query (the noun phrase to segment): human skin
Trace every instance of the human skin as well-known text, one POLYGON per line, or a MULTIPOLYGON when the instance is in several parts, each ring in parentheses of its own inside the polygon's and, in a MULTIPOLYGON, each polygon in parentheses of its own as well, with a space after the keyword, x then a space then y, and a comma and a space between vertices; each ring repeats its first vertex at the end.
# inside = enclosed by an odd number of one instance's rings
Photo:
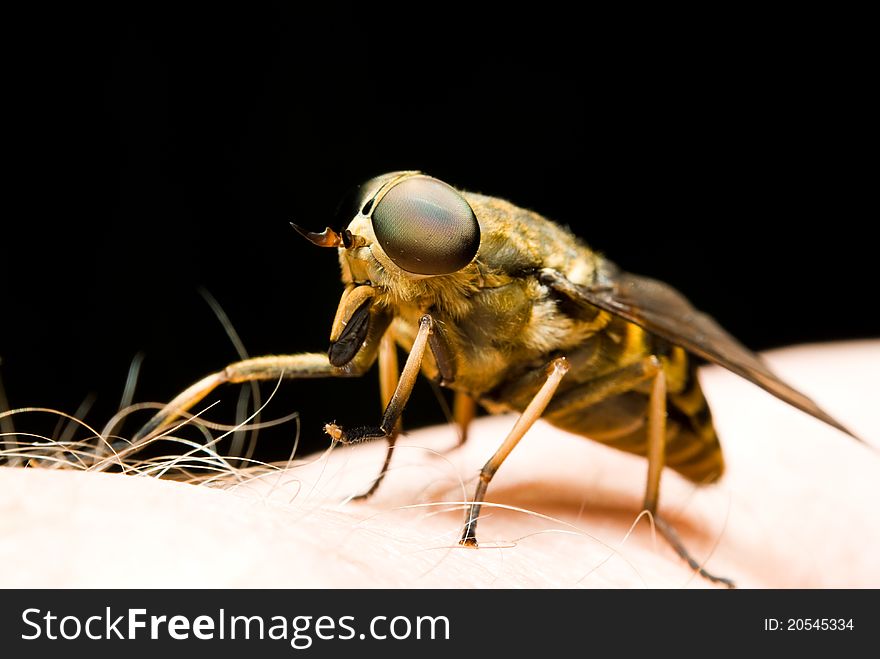
MULTIPOLYGON (((460 503, 472 494, 476 474, 513 424, 511 415, 476 420, 467 444, 458 449, 451 426, 414 430, 401 440, 392 460, 392 469, 374 497, 363 503, 346 499, 366 487, 383 462, 383 443, 335 447, 270 475, 221 488, 129 476, 63 470, 0 468, 0 503, 5 530, 0 536, 0 586, 7 587, 682 587, 713 587, 687 567, 658 535, 655 540, 646 515, 637 524, 646 473, 646 461, 560 431, 542 422, 532 428, 492 480, 478 529, 479 549, 457 546, 465 513, 460 503)), ((678 530, 691 553, 715 574, 733 579, 739 587, 880 587, 880 513, 880 450, 867 447, 779 401, 749 383, 715 366, 700 372, 726 455, 728 471, 720 483, 700 488, 666 469, 661 487, 660 511, 678 530)), ((767 354, 771 366, 870 444, 880 445, 880 339, 782 350, 767 354)))

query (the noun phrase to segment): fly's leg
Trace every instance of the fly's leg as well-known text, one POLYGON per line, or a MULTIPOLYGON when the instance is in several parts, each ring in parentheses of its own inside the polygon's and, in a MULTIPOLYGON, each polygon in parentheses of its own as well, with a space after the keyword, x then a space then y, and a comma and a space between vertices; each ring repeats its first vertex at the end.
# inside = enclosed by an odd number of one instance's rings
POLYGON ((240 383, 269 380, 330 377, 355 377, 361 375, 364 369, 357 363, 353 362, 343 367, 334 367, 329 363, 327 355, 323 353, 303 353, 292 355, 275 355, 249 359, 231 364, 221 371, 205 377, 183 391, 151 418, 134 436, 133 445, 143 442, 166 428, 220 385, 230 383, 240 383))
MULTIPOLYGON (((655 357, 649 357, 639 362, 577 386, 551 401, 562 377, 569 367, 569 360, 562 358, 553 361, 547 371, 547 378, 539 391, 532 399, 499 449, 481 470, 480 477, 460 542, 464 545, 477 546, 475 533, 480 510, 488 485, 497 470, 531 425, 544 413, 548 418, 584 409, 605 399, 631 390, 656 374, 660 369, 660 361, 655 357)), ((532 371, 505 388, 505 396, 517 398, 520 389, 533 387, 536 372, 532 371)))
POLYGON ((498 469, 528 430, 543 413, 569 367, 567 360, 563 357, 554 360, 547 368, 547 377, 543 385, 519 417, 503 443, 481 470, 473 499, 468 511, 463 532, 459 543, 468 546, 477 546, 476 527, 481 507, 489 483, 498 469))
POLYGON ((129 457, 149 440, 166 429, 220 385, 269 380, 332 377, 358 377, 370 366, 370 355, 366 354, 365 359, 353 361, 342 367, 331 366, 326 353, 302 353, 293 355, 274 355, 248 359, 228 365, 223 370, 205 377, 183 391, 151 418, 134 436, 130 445, 116 454, 112 460, 107 458, 100 462, 101 453, 97 454, 94 469, 99 471, 110 466, 122 455, 129 457))
POLYGON ((469 395, 463 392, 456 392, 453 404, 453 418, 459 430, 459 446, 463 445, 467 439, 469 426, 476 414, 476 400, 469 395))
POLYGON ((714 575, 703 568, 701 564, 693 558, 684 546, 676 531, 658 512, 659 487, 662 471, 665 461, 666 437, 666 378, 661 368, 654 378, 649 401, 647 434, 648 440, 648 449, 647 453, 648 463, 647 481, 644 502, 644 509, 650 512, 653 517, 655 527, 682 559, 703 577, 713 582, 723 584, 730 588, 736 587, 732 580, 714 575))
MULTIPOLYGON (((544 417, 550 421, 577 413, 588 414, 591 406, 613 397, 633 390, 647 382, 651 382, 647 419, 647 447, 648 469, 644 508, 652 514, 656 527, 661 535, 684 560, 703 577, 717 583, 734 586, 730 580, 713 575, 702 568, 686 549, 672 526, 658 512, 660 479, 665 461, 666 439, 666 380, 659 357, 648 356, 638 362, 611 372, 579 385, 555 397, 549 403, 545 403, 544 417)), ((524 391, 534 386, 535 373, 531 373, 508 385, 503 395, 516 399, 524 391)), ((463 544, 477 544, 473 531, 479 511, 479 506, 474 504, 462 540, 463 544)), ((475 503, 481 500, 486 488, 482 473, 475 503)), ((494 462, 508 442, 507 442, 484 468, 484 472, 494 462)))
MULTIPOLYGON (((398 361, 396 344, 390 328, 384 335, 379 348, 379 372, 381 401, 383 410, 388 406, 399 383, 398 361)), ((382 468, 378 476, 367 490, 353 497, 353 500, 364 500, 370 497, 377 489, 388 471, 393 450, 398 436, 402 428, 402 421, 399 417, 391 433, 388 437, 388 445, 382 468)))
POLYGON ((368 370, 376 359, 381 339, 392 320, 387 310, 368 307, 375 291, 367 286, 349 286, 342 296, 331 333, 331 347, 329 353, 307 353, 291 355, 274 355, 249 359, 231 364, 221 371, 210 375, 190 386, 166 405, 143 426, 134 437, 133 447, 160 432, 222 384, 287 379, 298 379, 332 377, 358 377, 368 370), (335 365, 331 361, 330 353, 336 354, 335 365), (347 359, 340 358, 340 353, 348 354, 347 359))
POLYGON ((453 376, 449 354, 444 343, 438 335, 434 320, 429 314, 424 314, 419 321, 419 328, 394 392, 385 408, 383 416, 378 426, 368 426, 346 430, 335 424, 327 424, 324 431, 334 439, 346 443, 354 443, 377 438, 389 438, 394 434, 396 425, 410 396, 420 369, 425 352, 430 346, 441 375, 441 384, 448 383, 453 376))

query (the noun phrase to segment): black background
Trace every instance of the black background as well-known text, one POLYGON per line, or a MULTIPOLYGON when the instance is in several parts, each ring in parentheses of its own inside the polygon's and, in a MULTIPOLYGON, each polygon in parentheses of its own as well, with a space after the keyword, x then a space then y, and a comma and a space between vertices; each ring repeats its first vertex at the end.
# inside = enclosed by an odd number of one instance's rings
MULTIPOLYGON (((650 16, 539 16, 477 15, 448 7, 420 12, 391 5, 355 11, 342 4, 306 14, 290 6, 197 10, 42 8, 10 17, 4 48, 5 209, 0 236, 0 354, 3 381, 12 406, 41 405, 72 412, 90 391, 98 397, 89 418, 100 426, 115 410, 132 356, 146 355, 135 400, 168 400, 187 384, 235 359, 235 352, 197 289, 203 285, 220 301, 251 354, 325 350, 340 288, 335 254, 308 245, 287 226, 290 219, 319 230, 329 222, 339 197, 351 186, 386 170, 418 168, 455 185, 510 199, 565 224, 628 270, 666 279, 753 348, 880 335, 873 297, 875 249, 867 226, 876 223, 876 205, 867 190, 877 182, 868 161, 875 157, 866 52, 859 40, 836 40, 799 28, 797 16, 726 31, 716 18, 690 26, 673 19, 662 26, 650 16), (409 21, 404 28, 385 20, 391 12, 409 21)), ((302 409, 306 437, 319 441, 321 423, 362 424, 378 420, 377 385, 372 375, 363 381, 285 384, 268 417, 302 409)), ((406 419, 409 426, 443 420, 429 389, 422 387, 406 419)))

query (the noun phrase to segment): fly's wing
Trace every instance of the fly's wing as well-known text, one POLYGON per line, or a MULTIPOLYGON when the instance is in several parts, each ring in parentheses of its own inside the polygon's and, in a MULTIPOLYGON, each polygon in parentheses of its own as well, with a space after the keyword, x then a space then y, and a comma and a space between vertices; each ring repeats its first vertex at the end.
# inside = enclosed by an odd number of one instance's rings
POLYGON ((670 286, 659 281, 615 270, 600 285, 584 286, 573 283, 555 270, 545 269, 540 272, 540 281, 575 303, 586 303, 623 318, 702 358, 720 365, 754 383, 780 399, 855 438, 860 441, 854 434, 823 410, 812 400, 783 381, 771 371, 762 359, 740 343, 709 316, 695 309, 683 295, 670 286))

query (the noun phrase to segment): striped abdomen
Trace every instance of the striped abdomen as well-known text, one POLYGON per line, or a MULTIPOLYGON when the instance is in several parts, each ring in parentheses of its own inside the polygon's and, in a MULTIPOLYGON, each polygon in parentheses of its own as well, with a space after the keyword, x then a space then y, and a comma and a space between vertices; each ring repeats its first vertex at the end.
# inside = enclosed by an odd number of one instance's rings
MULTIPOLYGON (((582 365, 560 393, 577 386, 577 381, 586 382, 626 365, 633 364, 651 355, 659 357, 667 379, 667 412, 666 465, 694 482, 710 483, 722 475, 724 468, 722 452, 714 427, 710 411, 699 384, 694 361, 684 350, 648 333, 637 326, 615 318, 596 338, 595 358, 582 365)), ((554 414, 550 408, 544 418, 557 426, 631 453, 645 455, 647 451, 646 424, 650 383, 646 381, 631 391, 611 397, 588 407, 554 414)))

